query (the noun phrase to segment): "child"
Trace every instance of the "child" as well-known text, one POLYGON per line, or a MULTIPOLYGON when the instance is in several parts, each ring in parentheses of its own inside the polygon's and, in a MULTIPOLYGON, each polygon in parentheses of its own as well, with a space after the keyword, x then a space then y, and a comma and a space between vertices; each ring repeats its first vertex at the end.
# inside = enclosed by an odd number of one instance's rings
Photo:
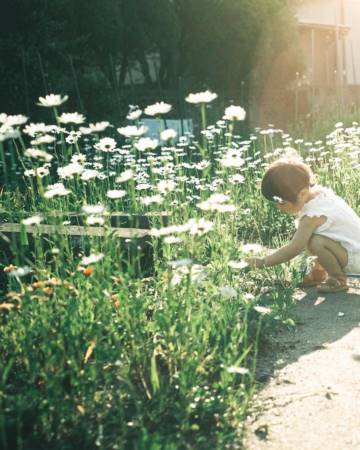
POLYGON ((306 248, 309 253, 317 257, 314 268, 303 280, 303 286, 317 285, 318 292, 333 292, 346 291, 348 287, 346 274, 360 274, 360 219, 348 204, 331 190, 313 183, 313 174, 310 168, 299 159, 287 159, 283 158, 276 161, 270 165, 265 174, 261 186, 262 193, 269 201, 274 201, 276 206, 280 211, 288 214, 297 215, 298 220, 296 220, 297 230, 290 242, 265 258, 252 257, 245 259, 250 266, 258 268, 275 265, 289 261, 300 253, 306 248))

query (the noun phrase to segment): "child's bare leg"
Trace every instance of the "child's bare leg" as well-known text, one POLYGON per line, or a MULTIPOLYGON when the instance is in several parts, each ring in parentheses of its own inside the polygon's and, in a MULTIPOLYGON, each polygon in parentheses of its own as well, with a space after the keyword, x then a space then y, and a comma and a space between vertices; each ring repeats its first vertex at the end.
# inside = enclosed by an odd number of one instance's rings
POLYGON ((342 269, 347 265, 348 258, 347 255, 347 251, 343 248, 341 244, 329 238, 315 234, 310 240, 308 247, 309 251, 318 258, 318 262, 327 272, 329 276, 346 282, 346 275, 342 269))

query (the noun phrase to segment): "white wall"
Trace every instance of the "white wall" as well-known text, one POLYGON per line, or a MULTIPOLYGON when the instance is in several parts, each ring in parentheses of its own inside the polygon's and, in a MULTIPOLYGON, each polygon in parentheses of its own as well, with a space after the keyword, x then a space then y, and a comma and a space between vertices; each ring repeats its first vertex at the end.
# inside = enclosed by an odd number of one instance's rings
POLYGON ((346 38, 346 79, 349 84, 360 84, 360 0, 344 0, 345 10, 345 25, 352 27, 346 38))
POLYGON ((345 79, 348 84, 360 84, 360 0, 303 0, 302 4, 298 6, 296 16, 300 22, 325 24, 330 25, 344 25, 351 28, 345 38, 345 79))
POLYGON ((340 18, 341 16, 341 0, 303 0, 302 4, 298 6, 296 15, 299 21, 304 22, 327 24, 331 24, 335 25, 336 21, 341 22, 340 18))

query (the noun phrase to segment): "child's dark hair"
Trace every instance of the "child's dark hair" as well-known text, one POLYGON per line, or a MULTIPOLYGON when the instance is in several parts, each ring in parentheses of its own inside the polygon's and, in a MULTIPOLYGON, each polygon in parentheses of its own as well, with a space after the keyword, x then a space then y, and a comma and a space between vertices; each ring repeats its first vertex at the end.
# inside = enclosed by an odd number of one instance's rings
POLYGON ((314 176, 310 167, 305 164, 299 159, 295 159, 281 158, 270 165, 267 169, 261 184, 261 190, 264 197, 272 202, 277 198, 294 203, 296 203, 298 195, 303 188, 308 188, 314 184, 314 176))

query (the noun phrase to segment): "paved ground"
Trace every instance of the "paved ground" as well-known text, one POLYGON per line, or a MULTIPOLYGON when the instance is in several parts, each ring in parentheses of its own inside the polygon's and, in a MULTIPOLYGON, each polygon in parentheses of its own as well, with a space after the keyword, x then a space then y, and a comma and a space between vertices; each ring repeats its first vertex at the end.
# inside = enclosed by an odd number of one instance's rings
POLYGON ((295 329, 288 331, 284 330, 271 337, 268 347, 259 361, 258 371, 259 389, 258 394, 255 398, 246 424, 244 450, 360 450, 360 283, 353 281, 351 290, 347 293, 322 295, 312 289, 297 292, 296 316, 299 323, 295 329))

